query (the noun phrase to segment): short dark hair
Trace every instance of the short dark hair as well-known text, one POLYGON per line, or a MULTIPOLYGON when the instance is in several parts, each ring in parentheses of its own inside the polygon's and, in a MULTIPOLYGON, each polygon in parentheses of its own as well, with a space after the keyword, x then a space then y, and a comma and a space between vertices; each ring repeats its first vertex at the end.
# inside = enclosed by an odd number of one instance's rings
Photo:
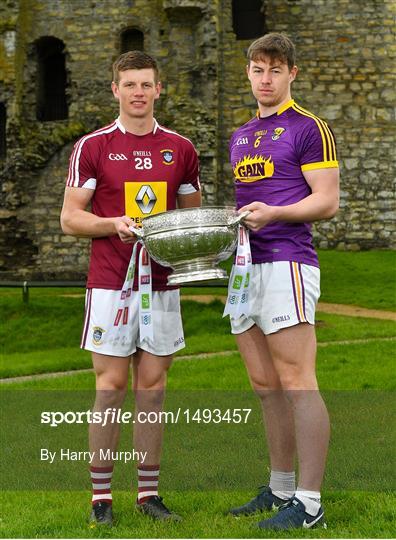
POLYGON ((117 85, 119 82, 119 73, 131 69, 153 69, 154 73, 154 77, 156 84, 159 80, 159 70, 158 65, 155 59, 149 55, 141 51, 133 50, 122 54, 113 64, 113 80, 117 85))
POLYGON ((247 53, 248 62, 259 60, 265 57, 269 57, 272 61, 279 60, 287 64, 290 71, 296 63, 296 53, 294 44, 286 34, 276 33, 269 33, 254 41, 250 46, 247 53))

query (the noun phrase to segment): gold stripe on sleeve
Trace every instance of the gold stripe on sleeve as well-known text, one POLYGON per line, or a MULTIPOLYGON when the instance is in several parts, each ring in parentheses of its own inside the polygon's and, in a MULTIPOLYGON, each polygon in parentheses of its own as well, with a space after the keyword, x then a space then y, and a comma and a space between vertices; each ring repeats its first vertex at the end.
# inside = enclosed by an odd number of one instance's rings
POLYGON ((323 149, 323 162, 332 161, 336 161, 336 157, 335 144, 334 138, 329 128, 325 122, 319 118, 308 111, 293 103, 293 109, 297 112, 303 115, 313 119, 317 125, 320 131, 322 137, 323 149))
POLYGON ((322 161, 324 162, 319 162, 309 163, 301 166, 301 170, 303 171, 307 171, 311 170, 329 168, 338 168, 339 166, 338 161, 322 161))

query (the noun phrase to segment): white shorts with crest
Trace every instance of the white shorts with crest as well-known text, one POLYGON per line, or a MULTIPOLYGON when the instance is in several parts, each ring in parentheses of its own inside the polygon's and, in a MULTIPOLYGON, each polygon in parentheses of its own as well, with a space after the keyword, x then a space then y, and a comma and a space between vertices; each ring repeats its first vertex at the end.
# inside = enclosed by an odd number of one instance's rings
POLYGON ((316 267, 295 262, 280 261, 271 263, 253 264, 251 274, 249 290, 249 303, 250 317, 242 316, 235 320, 231 320, 232 334, 239 334, 247 330, 256 324, 265 334, 270 334, 282 329, 302 323, 315 324, 315 310, 320 294, 320 270, 316 267))
POLYGON ((159 356, 165 356, 173 354, 178 350, 184 348, 184 338, 180 308, 180 290, 152 291, 153 320, 154 340, 148 339, 141 342, 139 335, 139 318, 138 314, 139 296, 137 292, 133 293, 128 320, 122 320, 116 315, 121 291, 94 288, 86 290, 85 315, 83 333, 80 348, 106 355, 125 357, 134 353, 138 348, 159 356), (106 340, 110 328, 116 323, 118 327, 117 339, 106 340))

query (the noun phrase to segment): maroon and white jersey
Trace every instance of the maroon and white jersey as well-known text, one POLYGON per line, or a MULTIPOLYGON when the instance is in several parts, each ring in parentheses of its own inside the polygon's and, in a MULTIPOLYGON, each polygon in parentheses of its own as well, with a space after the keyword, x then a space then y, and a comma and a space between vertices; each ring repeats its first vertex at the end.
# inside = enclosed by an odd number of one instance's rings
MULTIPOLYGON (((190 140, 161 126, 155 120, 153 132, 140 136, 128 133, 118 118, 115 122, 83 137, 76 143, 71 156, 67 186, 91 189, 95 190, 91 203, 91 211, 96 215, 102 217, 114 217, 127 215, 139 224, 145 217, 176 208, 177 195, 194 193, 200 189, 198 159, 196 151, 190 140)), ((118 236, 93 238, 87 288, 122 289, 133 246, 122 243, 118 236)), ((166 285, 170 270, 163 267, 152 261, 153 290, 163 290, 171 288, 166 285)))

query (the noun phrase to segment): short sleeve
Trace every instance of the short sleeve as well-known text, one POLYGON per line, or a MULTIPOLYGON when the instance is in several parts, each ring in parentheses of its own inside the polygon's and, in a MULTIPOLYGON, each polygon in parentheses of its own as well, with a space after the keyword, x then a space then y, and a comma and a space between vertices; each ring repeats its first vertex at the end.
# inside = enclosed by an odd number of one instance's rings
POLYGON ((69 187, 79 187, 92 189, 96 188, 97 165, 98 161, 93 154, 95 150, 89 143, 89 139, 86 137, 82 137, 75 145, 72 153, 70 157, 69 168, 69 172, 66 184, 69 187))
POLYGON ((194 193, 200 190, 199 169, 199 165, 198 156, 193 144, 189 142, 186 147, 184 163, 185 169, 183 173, 183 179, 180 185, 177 194, 184 195, 194 193))
POLYGON ((316 117, 307 119, 303 126, 300 129, 297 138, 297 151, 302 171, 324 168, 334 168, 338 167, 336 151, 336 143, 334 135, 329 126, 321 119, 316 117))

